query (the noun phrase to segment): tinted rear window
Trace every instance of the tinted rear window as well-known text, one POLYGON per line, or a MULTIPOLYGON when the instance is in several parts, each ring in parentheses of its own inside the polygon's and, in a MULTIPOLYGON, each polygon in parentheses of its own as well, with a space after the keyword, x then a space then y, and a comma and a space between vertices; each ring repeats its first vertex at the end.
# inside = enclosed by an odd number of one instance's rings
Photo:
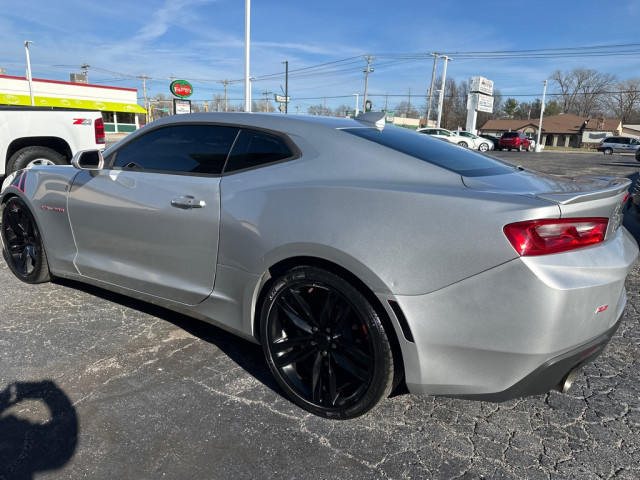
POLYGON ((354 128, 342 129, 348 133, 366 139, 383 146, 468 177, 505 174, 513 172, 513 166, 503 163, 498 160, 426 135, 421 135, 413 131, 397 127, 386 126, 382 131, 366 128, 354 128))
POLYGON ((518 137, 519 135, 519 133, 517 132, 506 132, 501 136, 504 137, 518 137))

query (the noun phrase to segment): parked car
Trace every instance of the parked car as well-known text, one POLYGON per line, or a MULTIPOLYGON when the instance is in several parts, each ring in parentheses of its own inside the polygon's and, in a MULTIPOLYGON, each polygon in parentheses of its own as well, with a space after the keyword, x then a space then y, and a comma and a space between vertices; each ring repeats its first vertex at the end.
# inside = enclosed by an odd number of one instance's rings
POLYGON ((494 145, 491 141, 484 139, 470 132, 464 131, 456 131, 455 134, 468 138, 473 141, 473 144, 477 150, 484 152, 494 149, 494 145))
POLYGON ((597 150, 607 155, 610 155, 614 153, 633 153, 637 151, 640 146, 640 141, 637 139, 632 137, 612 136, 613 137, 608 137, 602 140, 597 148, 597 150))
POLYGON ((37 107, 0 106, 0 177, 17 170, 39 164, 69 164, 74 154, 85 149, 103 149, 105 142, 105 130, 102 116, 99 111, 72 109, 56 109, 37 107))
POLYGON ((497 149, 498 147, 499 137, 487 134, 480 134, 479 137, 483 138, 490 141, 493 145, 493 149, 497 149))
POLYGON ((451 131, 446 129, 440 128, 425 128, 421 129, 417 129, 419 133, 425 134, 453 143, 462 147, 475 149, 475 143, 471 140, 465 137, 458 136, 451 131))
POLYGON ((622 209, 631 182, 627 179, 571 178, 544 175, 402 128, 385 125, 384 116, 370 113, 354 119, 242 113, 199 113, 170 116, 146 125, 105 151, 83 151, 75 156, 70 167, 42 165, 14 172, 5 178, 0 195, 3 254, 13 275, 29 284, 60 277, 89 283, 194 316, 262 345, 267 364, 282 389, 298 406, 323 417, 345 419, 364 414, 381 401, 404 379, 410 393, 499 400, 568 389, 579 368, 600 354, 620 324, 626 301, 624 282, 638 255, 637 244, 622 225, 622 209))
POLYGON ((530 140, 524 133, 517 131, 509 131, 511 132, 506 132, 500 137, 498 145, 498 150, 506 149, 510 151, 513 149, 520 151, 524 150, 528 151, 532 151, 533 147, 530 140))

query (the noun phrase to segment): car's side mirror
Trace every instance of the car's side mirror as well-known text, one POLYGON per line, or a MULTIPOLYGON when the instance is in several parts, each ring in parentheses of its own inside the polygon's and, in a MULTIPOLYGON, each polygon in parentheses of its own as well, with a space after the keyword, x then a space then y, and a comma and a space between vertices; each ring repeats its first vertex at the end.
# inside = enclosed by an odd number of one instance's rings
POLYGON ((82 170, 101 170, 104 165, 104 160, 102 155, 102 151, 98 150, 84 150, 76 153, 73 157, 71 163, 75 168, 82 170))

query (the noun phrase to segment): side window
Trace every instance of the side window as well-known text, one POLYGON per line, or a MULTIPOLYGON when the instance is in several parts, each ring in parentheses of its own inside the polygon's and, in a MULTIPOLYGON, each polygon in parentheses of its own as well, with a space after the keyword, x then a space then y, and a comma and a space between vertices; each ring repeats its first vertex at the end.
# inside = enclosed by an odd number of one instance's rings
POLYGON ((177 125, 154 130, 136 139, 116 152, 113 167, 128 170, 147 170, 165 172, 206 174, 220 174, 239 130, 235 127, 208 125, 177 125))
POLYGON ((228 172, 236 171, 249 168, 253 168, 277 161, 293 157, 295 155, 283 138, 263 132, 243 129, 238 136, 224 170, 228 172))
POLYGON ((638 145, 640 143, 637 139, 633 138, 629 140, 632 145, 638 145))

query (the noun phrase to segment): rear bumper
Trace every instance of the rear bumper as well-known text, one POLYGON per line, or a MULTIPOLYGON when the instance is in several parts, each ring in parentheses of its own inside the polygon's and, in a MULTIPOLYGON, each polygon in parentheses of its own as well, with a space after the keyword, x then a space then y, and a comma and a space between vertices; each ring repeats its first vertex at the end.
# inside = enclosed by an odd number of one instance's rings
POLYGON ((557 386, 571 369, 591 360, 600 353, 619 325, 626 303, 624 280, 636 261, 638 250, 633 238, 622 227, 612 240, 600 246, 561 254, 517 259, 429 294, 414 296, 396 296, 395 300, 405 317, 414 342, 401 339, 407 386, 411 393, 498 400, 541 393, 557 386))
POLYGON ((453 397, 496 402, 501 402, 516 398, 544 394, 554 389, 561 390, 563 382, 571 372, 582 367, 596 359, 603 351, 621 324, 623 318, 621 315, 615 325, 600 336, 564 354, 558 356, 546 362, 533 372, 511 387, 500 392, 487 394, 451 395, 453 397))

